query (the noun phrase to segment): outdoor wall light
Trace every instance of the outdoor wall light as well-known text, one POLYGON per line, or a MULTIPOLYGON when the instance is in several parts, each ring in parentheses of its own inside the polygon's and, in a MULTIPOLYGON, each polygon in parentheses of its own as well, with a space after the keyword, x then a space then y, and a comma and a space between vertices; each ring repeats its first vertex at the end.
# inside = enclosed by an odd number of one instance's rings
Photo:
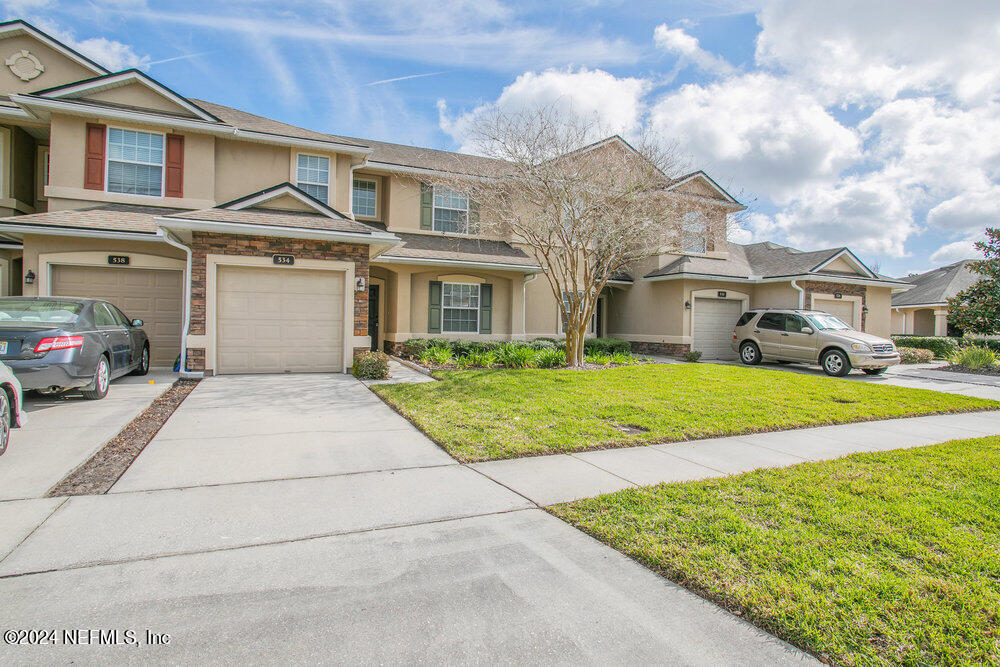
POLYGON ((24 276, 24 280, 25 284, 30 285, 34 283, 35 278, 35 274, 29 269, 24 276))
POLYGON ((684 306, 686 310, 691 310, 691 302, 686 300, 684 306))
POLYGON ((869 311, 868 307, 867 306, 863 306, 862 311, 864 313, 868 313, 869 311))

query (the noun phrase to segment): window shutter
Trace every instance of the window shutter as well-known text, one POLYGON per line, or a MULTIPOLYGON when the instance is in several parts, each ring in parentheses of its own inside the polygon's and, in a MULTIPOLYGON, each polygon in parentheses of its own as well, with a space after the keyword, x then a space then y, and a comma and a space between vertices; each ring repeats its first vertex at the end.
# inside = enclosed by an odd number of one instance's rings
POLYGON ((491 334, 492 316, 492 284, 480 284, 480 314, 479 333, 486 334, 491 334))
POLYGON ((102 124, 87 123, 85 134, 85 158, 84 189, 104 190, 106 135, 106 126, 102 124))
POLYGON ((441 317, 442 295, 442 285, 441 281, 430 281, 429 286, 428 321, 428 333, 441 333, 441 317))
POLYGON ((429 184, 421 182, 420 186, 421 190, 420 207, 420 230, 432 230, 433 204, 433 187, 429 184))
POLYGON ((479 230, 479 206, 477 202, 470 200, 469 203, 468 232, 470 234, 477 234, 479 230))
POLYGON ((165 187, 164 194, 168 197, 183 197, 184 138, 182 135, 168 134, 166 138, 165 173, 165 187))

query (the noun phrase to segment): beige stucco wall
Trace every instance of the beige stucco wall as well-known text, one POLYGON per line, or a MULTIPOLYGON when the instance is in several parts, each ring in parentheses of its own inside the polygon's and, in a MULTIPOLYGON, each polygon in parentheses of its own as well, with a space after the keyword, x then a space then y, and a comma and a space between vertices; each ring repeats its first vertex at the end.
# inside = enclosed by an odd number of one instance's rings
POLYGON ((789 282, 783 283, 766 283, 753 286, 752 291, 751 306, 755 308, 783 308, 790 309, 799 308, 799 292, 790 286, 789 282))
POLYGON ((865 317, 865 331, 879 336, 888 337, 892 334, 891 311, 891 288, 885 288, 868 286, 866 296, 866 304, 868 311, 865 317))
POLYGON ((6 94, 32 92, 65 84, 96 76, 95 72, 80 65, 42 43, 27 35, 21 35, 0 40, 0 56, 4 61, 9 56, 22 50, 27 50, 38 58, 46 70, 35 78, 26 82, 17 77, 4 65, 0 65, 0 93, 6 94))
POLYGON ((403 176, 393 175, 388 178, 388 200, 387 204, 389 229, 403 231, 420 231, 420 183, 419 179, 403 176))
POLYGON ((166 98, 142 84, 134 83, 114 88, 86 94, 82 99, 88 99, 168 112, 193 117, 197 117, 186 109, 166 98))
POLYGON ((914 327, 913 334, 919 336, 935 336, 935 317, 933 308, 913 309, 913 317, 914 327))
POLYGON ((840 257, 826 265, 823 269, 823 271, 837 272, 841 272, 853 275, 859 275, 856 269, 847 262, 843 257, 840 257))

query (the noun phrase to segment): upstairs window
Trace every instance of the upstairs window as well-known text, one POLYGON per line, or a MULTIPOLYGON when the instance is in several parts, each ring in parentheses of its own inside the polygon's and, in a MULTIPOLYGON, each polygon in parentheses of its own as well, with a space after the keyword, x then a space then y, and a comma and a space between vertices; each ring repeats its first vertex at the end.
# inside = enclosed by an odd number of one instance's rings
POLYGON ((702 254, 707 252, 707 226, 704 215, 699 212, 689 212, 684 215, 682 224, 681 237, 681 248, 684 253, 702 254))
POLYGON ((328 204, 330 165, 330 159, 326 157, 304 154, 297 154, 297 187, 322 202, 328 204))
POLYGON ((353 183, 352 198, 352 210, 356 216, 375 218, 377 214, 376 196, 377 188, 376 180, 356 178, 353 183))
POLYGON ((442 332, 453 333, 477 333, 479 328, 480 285, 476 284, 452 283, 442 283, 442 332))
POLYGON ((435 186, 433 192, 433 231, 464 234, 468 232, 469 206, 468 195, 443 187, 435 186))
POLYGON ((112 128, 108 128, 107 191, 111 192, 160 197, 163 196, 164 144, 164 134, 112 128))

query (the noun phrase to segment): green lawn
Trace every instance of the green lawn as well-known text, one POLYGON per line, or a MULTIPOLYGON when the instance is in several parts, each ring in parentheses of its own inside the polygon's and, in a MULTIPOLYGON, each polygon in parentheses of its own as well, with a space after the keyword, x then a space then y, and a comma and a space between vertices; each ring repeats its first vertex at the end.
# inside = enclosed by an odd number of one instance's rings
POLYGON ((1000 438, 992 437, 875 454, 858 454, 846 458, 707 481, 629 490, 551 508, 557 515, 666 576, 743 615, 766 630, 840 664, 1000 664, 1000 438))
POLYGON ((950 394, 761 369, 711 364, 644 365, 595 371, 539 370, 481 370, 440 372, 441 382, 374 386, 374 390, 461 461, 479 461, 801 427, 944 412, 1000 408, 999 402, 950 394))

